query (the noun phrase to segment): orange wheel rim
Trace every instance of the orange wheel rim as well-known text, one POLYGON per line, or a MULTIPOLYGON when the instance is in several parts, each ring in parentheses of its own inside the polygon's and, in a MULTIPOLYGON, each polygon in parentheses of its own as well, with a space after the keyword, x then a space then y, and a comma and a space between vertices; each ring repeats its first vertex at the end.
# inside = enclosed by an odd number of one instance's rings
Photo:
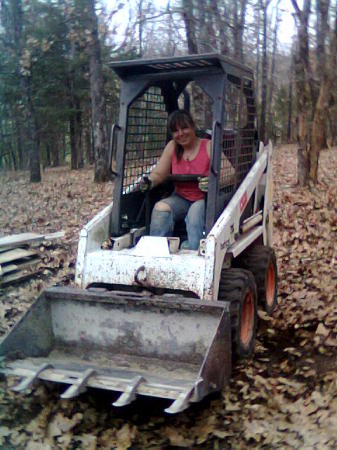
POLYGON ((274 301, 275 293, 275 270, 273 264, 270 264, 267 271, 267 279, 266 298, 266 302, 268 306, 272 306, 274 301))
POLYGON ((251 291, 247 291, 242 307, 241 320, 241 326, 240 335, 242 344, 247 348, 253 336, 254 324, 254 297, 251 291))

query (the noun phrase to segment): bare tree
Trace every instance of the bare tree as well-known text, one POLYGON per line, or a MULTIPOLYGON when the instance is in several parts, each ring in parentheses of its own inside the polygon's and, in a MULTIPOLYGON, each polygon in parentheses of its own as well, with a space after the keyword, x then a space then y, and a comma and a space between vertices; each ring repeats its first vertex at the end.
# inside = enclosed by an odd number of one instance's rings
POLYGON ((319 73, 316 78, 321 80, 319 84, 314 78, 310 62, 309 41, 309 21, 311 4, 310 0, 304 0, 302 11, 295 0, 292 1, 298 23, 297 40, 297 48, 295 52, 294 62, 298 123, 298 141, 300 145, 298 169, 298 181, 300 185, 311 185, 317 183, 319 153, 322 148, 326 147, 327 126, 329 109, 329 103, 332 98, 332 91, 334 86, 336 58, 336 28, 332 34, 330 41, 328 63, 326 56, 326 33, 329 28, 329 23, 327 11, 329 10, 329 0, 317 0, 317 6, 318 18, 316 26, 317 46, 316 54, 319 73))
POLYGON ((175 54, 176 46, 174 38, 174 27, 172 13, 171 14, 170 0, 168 0, 166 10, 168 14, 168 21, 169 19, 168 28, 168 56, 172 56, 175 54))
POLYGON ((288 95, 288 113, 287 132, 287 142, 290 143, 292 139, 292 126, 293 106, 293 57, 291 60, 291 64, 289 72, 289 76, 288 95))
POLYGON ((260 30, 261 14, 261 10, 260 6, 259 6, 255 8, 256 20, 255 24, 256 44, 256 58, 255 73, 256 79, 255 83, 256 89, 256 96, 258 102, 260 98, 260 61, 261 57, 260 46, 260 30))
POLYGON ((187 44, 189 54, 198 54, 197 36, 196 31, 195 21, 193 13, 193 0, 183 0, 183 17, 185 25, 187 44))
POLYGON ((139 48, 138 52, 140 57, 142 57, 143 53, 143 28, 144 24, 143 9, 143 0, 139 0, 138 7, 138 32, 139 48))
POLYGON ((277 46, 278 40, 279 16, 279 4, 280 0, 278 0, 276 5, 275 12, 275 21, 274 28, 272 49, 271 60, 271 65, 269 81, 269 88, 267 96, 267 107, 268 129, 268 138, 272 138, 273 130, 273 121, 272 108, 272 104, 274 89, 274 84, 275 86, 274 80, 276 61, 277 46))
POLYGON ((306 185, 309 180, 309 174, 310 168, 309 161, 310 139, 309 124, 311 115, 310 112, 310 102, 311 96, 310 94, 308 66, 309 54, 309 44, 308 27, 311 3, 311 0, 304 0, 303 9, 299 9, 296 0, 292 0, 298 24, 297 27, 297 39, 294 57, 294 68, 297 111, 297 121, 298 135, 297 139, 299 144, 298 157, 298 183, 302 186, 306 185))
POLYGON ((88 15, 88 27, 90 34, 90 38, 88 42, 90 73, 90 88, 91 100, 92 122, 94 138, 95 172, 94 178, 95 182, 103 182, 107 181, 111 178, 111 174, 108 161, 108 145, 105 96, 103 75, 100 50, 100 44, 98 34, 98 27, 97 18, 95 10, 95 0, 86 0, 87 11, 88 15))
MULTIPOLYGON (((328 20, 329 6, 330 0, 316 0, 316 13, 317 17, 316 30, 316 41, 317 43, 316 48, 316 52, 317 64, 319 68, 324 67, 326 63, 326 50, 325 45, 328 28, 328 20)), ((321 83, 324 76, 324 71, 318 70, 318 76, 321 83)))
POLYGON ((36 129, 37 129, 36 125, 35 110, 33 103, 32 97, 31 80, 31 75, 26 74, 23 78, 24 91, 25 95, 26 117, 28 139, 29 149, 30 173, 30 182, 41 182, 40 159, 40 154, 38 144, 36 129))
MULTIPOLYGON (((318 160, 320 150, 327 147, 327 120, 329 109, 329 105, 332 100, 332 94, 334 85, 337 56, 337 8, 335 8, 335 18, 334 29, 330 37, 329 54, 327 59, 325 51, 323 58, 321 55, 322 73, 319 95, 315 105, 311 137, 309 157, 310 159, 310 164, 309 179, 315 183, 317 182, 318 160)), ((326 12, 330 3, 326 0, 317 0, 318 9, 322 9, 319 14, 321 25, 320 29, 329 29, 326 12)), ((323 38, 319 34, 319 29, 317 42, 322 42, 323 38)))
POLYGON ((221 54, 226 55, 229 53, 228 42, 228 27, 225 26, 224 20, 225 12, 224 14, 225 8, 225 2, 220 7, 218 0, 209 0, 209 7, 213 17, 213 26, 215 31, 215 35, 216 47, 220 52, 221 54))
POLYGON ((234 53, 234 57, 239 59, 239 61, 243 62, 243 38, 245 23, 247 4, 247 0, 233 1, 233 28, 232 26, 233 33, 234 53))
POLYGON ((271 0, 261 0, 260 4, 262 9, 263 19, 263 38, 262 57, 262 61, 261 92, 261 104, 260 127, 260 138, 263 142, 266 138, 266 117, 267 95, 268 73, 267 45, 267 21, 268 19, 267 14, 267 10, 271 0))

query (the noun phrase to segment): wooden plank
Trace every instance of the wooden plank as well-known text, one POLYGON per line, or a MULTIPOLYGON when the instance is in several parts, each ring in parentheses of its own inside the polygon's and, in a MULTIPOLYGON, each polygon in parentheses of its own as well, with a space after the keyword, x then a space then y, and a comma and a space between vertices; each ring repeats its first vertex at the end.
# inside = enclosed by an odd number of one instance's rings
POLYGON ((0 250, 4 247, 8 249, 9 248, 13 248, 18 247, 24 244, 33 243, 37 243, 41 242, 45 240, 51 240, 60 238, 64 237, 65 233, 64 231, 58 231, 58 232, 46 234, 28 233, 24 233, 6 236, 0 238, 0 250))
POLYGON ((12 235, 1 237, 0 240, 0 247, 2 247, 6 246, 12 248, 18 246, 19 246, 24 243, 32 242, 43 238, 43 234, 31 233, 21 233, 19 234, 12 235))
MULTIPOLYGON (((4 252, 8 252, 8 250, 12 250, 14 248, 9 245, 5 246, 7 247, 0 247, 0 254, 4 252)), ((21 248, 28 248, 28 245, 22 245, 22 246, 20 245, 21 248)))
POLYGON ((0 263, 1 265, 5 263, 11 262, 16 260, 32 256, 38 254, 38 251, 34 250, 27 250, 19 248, 15 249, 13 249, 6 252, 0 254, 0 263))
POLYGON ((52 240, 61 238, 65 236, 65 232, 63 231, 57 231, 59 232, 52 233, 45 235, 44 236, 44 240, 52 240))
POLYGON ((1 268, 0 274, 4 275, 12 272, 26 269, 38 264, 43 260, 39 259, 41 258, 37 256, 26 262, 4 265, 0 266, 1 268))
POLYGON ((0 264, 0 276, 4 275, 4 274, 18 270, 18 266, 14 264, 8 264, 10 265, 2 266, 0 264))
POLYGON ((25 271, 21 271, 6 275, 5 276, 0 278, 0 286, 5 286, 11 284, 13 284, 20 281, 23 281, 39 273, 39 269, 35 271, 30 271, 32 272, 25 271))

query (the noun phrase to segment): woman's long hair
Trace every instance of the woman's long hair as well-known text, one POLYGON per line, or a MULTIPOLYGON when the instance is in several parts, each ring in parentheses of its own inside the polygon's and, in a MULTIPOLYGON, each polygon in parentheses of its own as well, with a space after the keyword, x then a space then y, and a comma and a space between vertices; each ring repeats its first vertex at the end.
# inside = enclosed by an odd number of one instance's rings
MULTIPOLYGON (((171 133, 175 132, 179 128, 183 128, 187 126, 192 128, 195 130, 196 128, 195 123, 191 115, 187 110, 181 109, 182 110, 177 110, 170 114, 168 121, 168 128, 171 133)), ((178 161, 180 161, 182 157, 184 149, 180 144, 175 143, 175 150, 176 156, 178 161)))

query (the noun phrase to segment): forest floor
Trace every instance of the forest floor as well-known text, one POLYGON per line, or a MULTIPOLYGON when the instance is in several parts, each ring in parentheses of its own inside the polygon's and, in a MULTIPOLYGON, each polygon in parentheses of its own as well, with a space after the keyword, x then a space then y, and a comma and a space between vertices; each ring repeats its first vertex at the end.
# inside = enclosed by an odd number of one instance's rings
MULTIPOLYGON (((336 263, 337 207, 337 149, 322 151, 320 159, 319 183, 314 193, 296 186, 296 146, 276 147, 273 164, 274 176, 274 241, 279 271, 279 305, 272 318, 260 312, 259 329, 255 354, 251 359, 234 367, 230 384, 222 393, 209 398, 178 415, 169 416, 162 412, 167 402, 142 398, 122 410, 111 406, 113 395, 91 390, 72 400, 60 400, 59 396, 65 386, 37 383, 28 395, 16 394, 9 389, 14 380, 0 379, 0 448, 37 450, 56 449, 140 449, 185 448, 194 449, 262 448, 335 449, 337 445, 337 271, 336 263)), ((54 245, 48 255, 42 275, 20 284, 0 290, 0 334, 1 338, 14 325, 44 288, 56 283, 73 284, 78 234, 83 225, 112 198, 113 184, 96 185, 92 182, 93 174, 89 169, 73 172, 64 168, 45 170, 41 184, 29 184, 27 173, 0 173, 0 229, 2 235, 30 231, 47 233, 64 229, 66 238, 54 245)))

